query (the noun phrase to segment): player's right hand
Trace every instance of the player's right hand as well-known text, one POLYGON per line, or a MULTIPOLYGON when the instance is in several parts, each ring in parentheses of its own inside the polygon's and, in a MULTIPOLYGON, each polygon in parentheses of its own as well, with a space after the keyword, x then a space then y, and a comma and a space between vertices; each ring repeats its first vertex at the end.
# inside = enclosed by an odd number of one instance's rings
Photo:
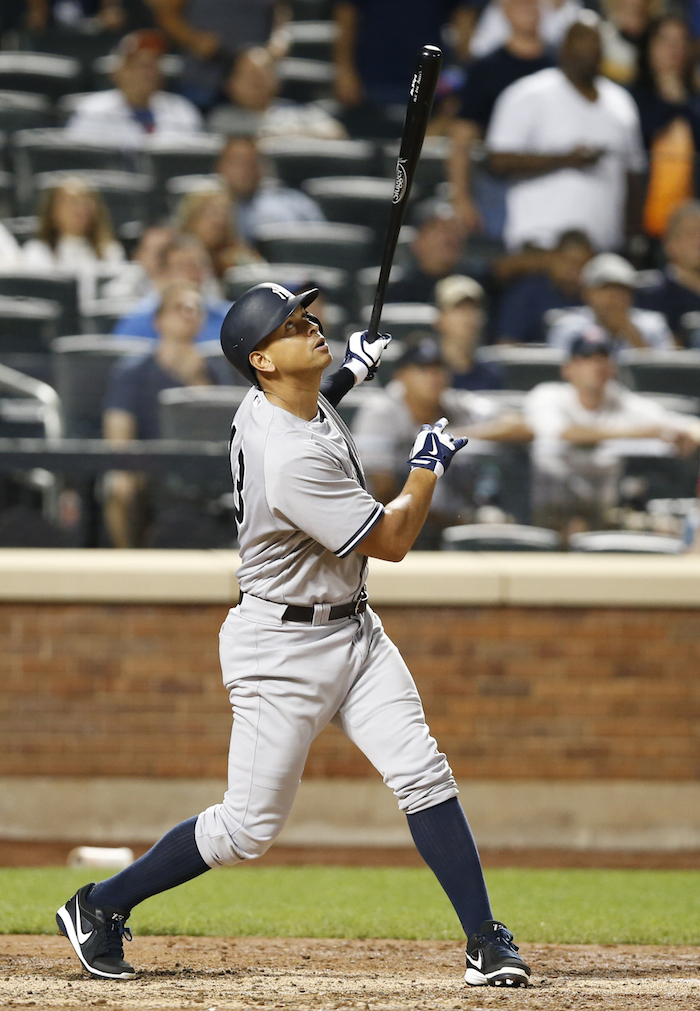
POLYGON ((384 351, 393 338, 388 334, 379 334, 376 340, 371 342, 367 339, 368 331, 352 332, 348 340, 342 367, 349 369, 355 376, 355 385, 364 381, 373 379, 384 351))
POLYGON ((433 426, 427 425, 423 426, 417 436, 411 451, 408 462, 411 469, 420 468, 432 470, 438 478, 445 473, 455 454, 468 443, 466 438, 455 438, 449 433, 444 431, 448 419, 443 417, 433 426))

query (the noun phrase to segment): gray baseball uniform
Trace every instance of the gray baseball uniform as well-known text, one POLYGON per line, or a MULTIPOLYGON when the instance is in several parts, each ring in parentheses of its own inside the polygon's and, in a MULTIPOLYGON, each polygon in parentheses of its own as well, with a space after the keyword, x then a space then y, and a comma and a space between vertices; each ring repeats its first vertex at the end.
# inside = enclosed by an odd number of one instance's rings
POLYGON ((410 814, 441 803, 458 793, 449 765, 429 733, 418 693, 407 667, 371 608, 360 614, 329 620, 330 607, 360 599, 366 576, 368 558, 353 551, 383 515, 383 507, 368 493, 356 448, 348 430, 333 407, 321 396, 317 416, 308 422, 273 405, 260 390, 251 389, 235 416, 231 455, 241 557, 238 576, 243 598, 229 613, 221 629, 220 652, 224 683, 229 691, 234 715, 229 760, 228 790, 222 803, 205 810, 197 819, 196 838, 201 855, 210 867, 260 857, 274 841, 291 809, 311 742, 330 721, 341 728, 370 759, 397 797, 401 809, 410 814), (293 622, 282 617, 288 605, 314 607, 312 623, 293 622))

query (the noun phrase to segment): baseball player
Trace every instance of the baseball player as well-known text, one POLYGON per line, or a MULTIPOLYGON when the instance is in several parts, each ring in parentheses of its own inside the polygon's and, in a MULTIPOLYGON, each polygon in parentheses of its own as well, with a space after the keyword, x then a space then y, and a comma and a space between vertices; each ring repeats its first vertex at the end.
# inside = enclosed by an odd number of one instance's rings
POLYGON ((407 553, 425 520, 436 483, 466 440, 453 438, 445 430, 445 418, 421 430, 410 452, 410 474, 399 496, 384 507, 369 494, 352 436, 333 407, 352 386, 373 375, 390 336, 369 343, 364 332, 351 334, 342 366, 319 388, 331 355, 318 322, 307 310, 319 291, 313 289, 294 295, 277 284, 264 283, 249 290, 233 304, 222 327, 222 346, 229 361, 254 384, 236 413, 232 427, 231 458, 241 560, 239 571, 240 601, 229 613, 220 631, 220 660, 234 715, 229 755, 228 788, 223 801, 175 827, 135 863, 102 883, 85 885, 57 911, 57 921, 87 971, 98 978, 131 979, 136 972, 124 959, 123 938, 132 939, 126 921, 135 904, 217 867, 260 858, 273 843, 290 812, 312 741, 329 722, 341 728, 369 758, 397 798, 418 849, 449 897, 468 937, 466 981, 470 985, 526 986, 530 972, 505 926, 493 918, 476 847, 460 803, 451 769, 428 729, 417 689, 401 656, 368 603, 365 585, 369 556, 398 561, 407 553))

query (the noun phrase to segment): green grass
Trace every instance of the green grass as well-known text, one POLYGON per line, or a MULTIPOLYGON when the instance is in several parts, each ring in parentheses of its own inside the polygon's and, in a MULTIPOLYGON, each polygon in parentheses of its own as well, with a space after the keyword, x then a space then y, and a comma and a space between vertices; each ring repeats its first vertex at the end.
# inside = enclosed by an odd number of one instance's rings
MULTIPOLYGON (((309 867, 232 868, 213 872, 147 901, 133 912, 130 923, 137 934, 165 934, 342 937, 384 937, 414 939, 459 939, 462 935, 452 909, 429 871, 420 869, 309 867)), ((572 943, 649 943, 700 944, 700 872, 684 871, 496 869, 486 873, 494 910, 522 941, 572 943)), ((55 909, 86 881, 86 872, 57 868, 0 869, 0 933, 55 933, 55 909)))

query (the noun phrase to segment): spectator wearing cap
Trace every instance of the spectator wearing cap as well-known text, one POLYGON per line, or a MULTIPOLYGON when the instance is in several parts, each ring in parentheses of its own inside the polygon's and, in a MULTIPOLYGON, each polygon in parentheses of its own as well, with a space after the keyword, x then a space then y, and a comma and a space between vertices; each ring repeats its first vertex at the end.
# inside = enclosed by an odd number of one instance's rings
POLYGON ((637 304, 643 308, 662 313, 679 343, 683 345, 692 344, 697 346, 697 324, 687 318, 687 314, 700 312, 700 202, 693 200, 682 204, 670 217, 663 246, 668 262, 661 273, 654 272, 652 283, 638 289, 637 304))
POLYGON ((162 90, 163 80, 159 62, 166 51, 165 39, 157 32, 145 29, 124 36, 117 49, 118 64, 113 73, 114 89, 94 92, 79 100, 66 128, 69 135, 76 138, 109 142, 128 148, 138 147, 149 134, 171 135, 179 137, 202 130, 201 116, 193 104, 183 97, 162 90))
POLYGON ((274 58, 267 48, 255 47, 238 53, 225 80, 224 89, 228 102, 216 105, 206 118, 208 130, 228 136, 252 136, 263 137, 295 135, 326 139, 341 139, 347 136, 346 129, 317 102, 302 103, 280 98, 274 58))
POLYGON ((562 367, 562 381, 537 384, 524 398, 524 418, 533 435, 531 454, 532 470, 532 516, 534 524, 560 530, 563 534, 609 526, 609 510, 616 505, 622 466, 620 454, 609 440, 624 439, 656 439, 673 445, 682 453, 692 451, 700 442, 700 423, 698 419, 668 411, 652 399, 632 392, 616 381, 612 342, 602 330, 590 324, 588 329, 577 333, 570 346, 569 359, 562 367))
POLYGON ((299 190, 280 185, 277 181, 266 176, 263 162, 255 138, 250 136, 239 136, 229 138, 218 160, 217 169, 223 183, 235 204, 238 229, 242 238, 249 242, 256 242, 260 227, 268 224, 317 222, 326 220, 322 210, 312 198, 299 190))
MULTIPOLYGON (((469 426, 488 421, 495 415, 495 407, 486 397, 450 389, 450 373, 436 343, 428 337, 424 337, 406 351, 399 360, 392 380, 385 389, 371 393, 355 415, 352 430, 373 494, 384 503, 395 497, 405 481, 409 451, 422 424, 432 424, 441 416, 447 416, 451 431, 469 433, 469 426)), ((446 477, 444 492, 435 498, 420 547, 437 547, 441 527, 453 522, 465 522, 472 514, 471 495, 475 471, 469 454, 464 454, 459 466, 452 466, 446 477)))
POLYGON ((491 171, 509 180, 505 240, 511 250, 528 244, 550 249, 564 230, 584 229, 597 249, 618 249, 624 244, 626 224, 629 239, 640 235, 644 190, 643 173, 646 163, 636 105, 625 89, 600 76, 601 40, 591 12, 582 12, 590 23, 576 22, 567 32, 559 54, 559 66, 534 73, 509 86, 497 100, 486 139, 491 171))
POLYGON ((583 269, 594 253, 588 236, 580 231, 573 230, 563 233, 554 249, 531 255, 541 264, 541 270, 515 281, 504 290, 501 299, 496 331, 499 342, 540 343, 545 342, 548 320, 559 310, 568 309, 580 306, 582 302, 581 275, 583 269))
POLYGON ((630 263, 616 254, 608 253, 596 256, 587 263, 581 274, 582 292, 586 305, 563 314, 550 328, 547 340, 551 346, 567 349, 582 330, 593 325, 601 328, 616 350, 626 347, 668 349, 675 347, 673 335, 662 313, 633 307, 637 278, 636 272, 630 263))
MULTIPOLYGON (((115 366, 111 373, 103 406, 103 430, 105 438, 114 442, 159 438, 158 393, 167 388, 217 384, 216 375, 197 350, 195 343, 204 318, 202 299, 196 286, 188 282, 177 282, 165 288, 154 317, 157 343, 152 354, 127 358, 115 366)), ((128 472, 111 472, 105 486, 105 512, 108 529, 115 548, 141 546, 146 527, 136 514, 137 501, 146 488, 145 478, 140 474, 128 472)))
POLYGON ((488 265, 484 258, 472 254, 468 248, 467 234, 454 209, 449 203, 434 199, 425 201, 416 208, 412 220, 417 232, 411 243, 411 265, 402 279, 388 283, 386 299, 390 302, 415 302, 430 303, 435 301, 435 286, 438 281, 455 273, 462 273, 483 280, 488 273, 488 265))
POLYGON ((554 65, 553 56, 547 48, 540 32, 541 7, 537 0, 501 0, 496 8, 507 26, 506 38, 496 50, 476 59, 468 66, 466 80, 460 95, 460 105, 451 133, 452 142, 448 163, 448 175, 452 185, 453 201, 458 214, 467 228, 477 229, 482 221, 487 234, 502 235, 505 212, 505 187, 502 182, 490 180, 479 209, 472 195, 471 162, 473 149, 485 136, 497 98, 507 87, 523 77, 554 65))
POLYGON ((442 357, 451 374, 451 386, 456 389, 477 390, 493 390, 503 388, 503 378, 501 370, 489 363, 479 362, 474 356, 482 337, 485 320, 484 302, 485 296, 483 287, 472 278, 462 275, 452 275, 439 281, 435 287, 435 294, 439 313, 435 326, 438 333, 442 357))

